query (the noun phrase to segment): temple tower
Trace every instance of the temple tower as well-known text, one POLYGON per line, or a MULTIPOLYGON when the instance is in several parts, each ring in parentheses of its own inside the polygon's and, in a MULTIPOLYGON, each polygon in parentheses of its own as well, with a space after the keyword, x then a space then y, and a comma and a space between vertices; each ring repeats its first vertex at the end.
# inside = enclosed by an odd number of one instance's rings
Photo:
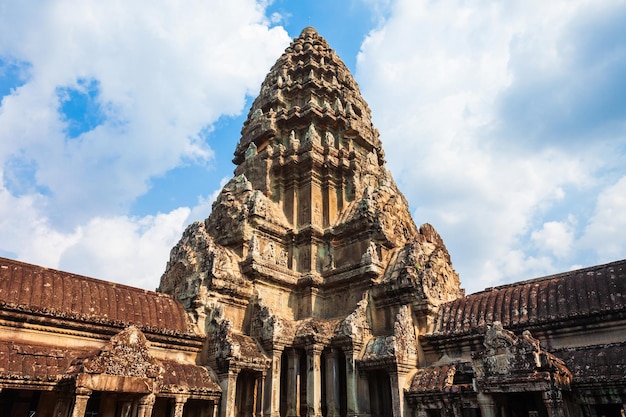
POLYGON ((267 75, 251 108, 234 155, 235 175, 218 196, 209 219, 190 225, 173 251, 159 288, 181 300, 207 338, 205 361, 218 371, 223 389, 222 416, 261 414, 274 417, 373 415, 402 415, 404 376, 420 365, 417 335, 427 330, 440 304, 463 295, 443 241, 428 223, 418 229, 409 214, 408 205, 385 166, 384 153, 368 107, 348 69, 315 29, 307 27, 286 49, 267 75))

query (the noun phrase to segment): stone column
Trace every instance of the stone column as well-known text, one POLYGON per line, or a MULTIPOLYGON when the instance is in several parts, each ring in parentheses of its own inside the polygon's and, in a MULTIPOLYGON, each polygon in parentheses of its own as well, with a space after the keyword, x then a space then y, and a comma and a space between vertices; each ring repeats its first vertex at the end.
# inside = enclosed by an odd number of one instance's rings
POLYGON ((318 345, 312 345, 307 347, 306 353, 307 357, 307 417, 322 417, 321 408, 321 358, 322 346, 318 345))
POLYGON ((149 394, 142 397, 139 401, 138 413, 138 417, 151 417, 154 404, 156 398, 154 394, 149 394))
MULTIPOLYGON (((369 398, 368 393, 359 391, 359 386, 361 385, 358 372, 356 366, 355 353, 355 349, 350 348, 344 349, 346 372, 346 384, 347 406, 347 417, 355 417, 363 414, 368 414, 365 410, 365 408, 359 406, 359 402, 365 401, 365 398, 369 398)), ((365 380, 365 385, 367 385, 367 380, 365 380)))
POLYGON ((481 393, 479 392, 477 395, 477 400, 481 413, 481 417, 497 417, 497 410, 495 402, 492 396, 487 394, 481 393))
POLYGON ((174 406, 171 411, 171 417, 182 417, 183 415, 184 406, 187 400, 186 396, 177 395, 172 401, 174 406))
POLYGON ((299 417, 300 411, 300 354, 296 349, 292 348, 288 353, 287 398, 287 417, 299 417))
POLYGON ((87 389, 81 388, 77 388, 73 407, 71 417, 84 417, 86 410, 87 403, 92 392, 92 391, 87 389))
MULTIPOLYGON (((358 372, 356 369, 356 363, 352 355, 352 366, 354 370, 356 387, 356 402, 357 406, 355 409, 355 413, 351 416, 371 416, 371 405, 370 398, 369 381, 367 373, 363 372, 358 372)), ((350 403, 350 399, 348 399, 348 404, 350 403)))
POLYGON ((548 417, 565 417, 563 409, 562 395, 560 390, 554 390, 552 391, 546 391, 542 393, 542 397, 543 401, 548 413, 548 417))
POLYGON ((391 388, 392 408, 393 417, 402 417, 404 410, 404 392, 402 388, 404 385, 405 379, 405 375, 397 371, 389 372, 390 384, 391 388))
POLYGON ((281 367, 281 358, 283 350, 282 348, 272 350, 272 360, 271 367, 269 371, 269 376, 265 381, 265 387, 264 391, 265 397, 264 405, 265 405, 264 417, 280 417, 280 389, 281 367))
POLYGON ((235 411, 236 389, 238 373, 232 370, 230 370, 227 375, 220 375, 220 386, 222 390, 222 396, 220 410, 220 417, 235 417, 235 411))
POLYGON ((331 348, 325 358, 326 360, 326 394, 327 416, 330 417, 338 417, 340 413, 339 383, 338 360, 338 353, 337 349, 331 348))
POLYGON ((255 413, 256 417, 263 417, 264 407, 264 393, 265 379, 266 377, 264 372, 256 380, 255 396, 256 400, 255 409, 255 413))

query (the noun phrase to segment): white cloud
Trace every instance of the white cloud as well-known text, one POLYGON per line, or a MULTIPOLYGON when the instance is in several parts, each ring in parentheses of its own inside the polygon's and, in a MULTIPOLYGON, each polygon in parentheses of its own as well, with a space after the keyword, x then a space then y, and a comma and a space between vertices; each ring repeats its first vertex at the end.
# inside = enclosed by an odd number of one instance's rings
POLYGON ((24 63, 28 66, 27 77, 1 100, 0 113, 0 252, 19 259, 150 288, 156 287, 170 249, 179 237, 190 214, 203 215, 212 202, 201 198, 196 208, 183 207, 151 216, 129 216, 130 205, 150 188, 150 180, 186 162, 210 164, 213 153, 205 139, 218 117, 241 113, 247 95, 255 93, 269 68, 290 40, 282 27, 272 27, 264 14, 266 3, 249 0, 172 2, 167 0, 157 1, 110 2, 61 0, 53 2, 27 1, 3 5, 0 17, 0 60, 24 63), (89 101, 98 123, 76 137, 68 135, 72 114, 63 110, 73 94, 89 101))
MULTIPOLYGON (((621 129, 606 130, 604 126, 620 126, 602 117, 590 117, 578 106, 603 79, 610 78, 607 85, 622 85, 621 79, 614 74, 626 61, 615 49, 605 48, 611 60, 600 70, 591 68, 588 62, 571 58, 584 50, 582 27, 598 28, 609 13, 591 13, 592 3, 567 1, 510 3, 505 2, 429 1, 397 0, 391 4, 389 17, 363 41, 358 61, 357 79, 372 109, 374 122, 380 130, 391 170, 412 205, 416 221, 432 223, 444 238, 464 286, 471 292, 490 285, 550 273, 577 263, 579 227, 585 223, 587 204, 571 200, 582 195, 593 200, 606 181, 600 177, 610 170, 624 170, 620 161, 626 130, 623 117, 621 129), (582 128, 574 130, 587 139, 572 141, 572 131, 558 126, 554 121, 566 126, 580 122, 582 128), (588 82, 585 88, 575 88, 578 82, 566 78, 568 73, 579 74, 588 82), (582 220, 575 224, 567 220, 569 213, 582 220)), ((608 2, 614 10, 625 9, 622 2, 608 2)))
POLYGON ((210 160, 212 152, 203 140, 207 130, 222 115, 231 115, 241 112, 246 95, 257 89, 267 70, 288 42, 287 33, 280 27, 268 29, 263 9, 251 0, 208 3, 200 0, 183 5, 173 2, 112 2, 86 1, 78 3, 69 1, 17 3, 5 7, 0 25, 0 55, 15 57, 32 65, 31 79, 3 101, 0 113, 0 136, 4 138, 0 151, 0 163, 20 151, 37 164, 36 183, 48 189, 47 208, 55 222, 63 222, 70 227, 97 214, 114 215, 148 189, 148 180, 177 166, 185 159, 210 160), (60 110, 59 89, 80 89, 78 82, 83 79, 94 80, 99 88, 95 99, 105 119, 101 125, 75 138, 68 138, 65 133, 67 122, 60 110))
POLYGON ((169 213, 137 218, 123 216, 104 218, 97 217, 92 219, 84 226, 79 227, 76 233, 78 237, 74 244, 64 250, 59 261, 59 267, 65 270, 88 275, 94 275, 99 278, 124 283, 149 289, 156 288, 169 256, 169 252, 179 239, 190 211, 188 208, 179 208, 169 213))
POLYGON ((583 237, 581 239, 581 245, 587 250, 592 251, 597 254, 597 258, 603 262, 611 261, 626 257, 626 206, 626 175, 614 184, 604 189, 598 197, 595 211, 585 229, 583 237))
POLYGON ((552 221, 544 223, 541 229, 533 231, 530 236, 535 245, 542 251, 547 252, 558 258, 564 258, 570 254, 574 240, 574 233, 575 219, 571 215, 568 221, 552 221))

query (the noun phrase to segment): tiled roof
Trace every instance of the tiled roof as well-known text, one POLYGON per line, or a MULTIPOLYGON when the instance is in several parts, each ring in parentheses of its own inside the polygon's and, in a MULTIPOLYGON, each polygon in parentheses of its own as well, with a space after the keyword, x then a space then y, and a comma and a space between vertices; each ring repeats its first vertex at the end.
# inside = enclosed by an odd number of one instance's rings
POLYGON ((454 393, 464 391, 472 391, 471 376, 467 377, 463 380, 455 381, 455 376, 460 369, 461 374, 468 372, 463 368, 467 368, 469 364, 463 364, 459 365, 454 363, 449 364, 435 365, 420 369, 417 372, 412 378, 408 394, 417 395, 423 394, 454 393))
POLYGON ((89 354, 89 352, 77 349, 73 350, 53 348, 47 346, 32 344, 25 345, 8 341, 0 341, 0 378, 6 380, 23 380, 33 382, 58 382, 65 378, 69 378, 67 371, 73 361, 77 358, 89 354))
POLYGON ((622 343, 603 345, 588 346, 555 351, 553 354, 563 360, 572 374, 574 384, 589 383, 598 383, 619 382, 626 385, 626 341, 622 343))
POLYGON ((37 266, 3 258, 0 258, 0 309, 18 310, 47 316, 78 320, 82 322, 120 326, 136 325, 143 329, 168 334, 188 334, 188 321, 182 304, 167 295, 37 266))
POLYGON ((411 382, 410 388, 410 392, 418 393, 421 392, 442 392, 452 386, 454 375, 457 367, 453 364, 448 365, 436 366, 432 366, 424 369, 420 369, 414 376, 411 382))
POLYGON ((438 314, 434 331, 430 336, 440 336, 466 334, 478 331, 494 321, 500 321, 506 328, 561 321, 607 313, 626 312, 626 260, 611 263, 503 286, 466 296, 442 305, 438 314))
POLYGON ((221 390, 218 384, 214 382, 206 368, 201 366, 190 364, 183 364, 164 360, 163 365, 165 371, 163 376, 162 391, 177 391, 180 387, 184 387, 195 393, 201 392, 206 393, 219 393, 221 390))

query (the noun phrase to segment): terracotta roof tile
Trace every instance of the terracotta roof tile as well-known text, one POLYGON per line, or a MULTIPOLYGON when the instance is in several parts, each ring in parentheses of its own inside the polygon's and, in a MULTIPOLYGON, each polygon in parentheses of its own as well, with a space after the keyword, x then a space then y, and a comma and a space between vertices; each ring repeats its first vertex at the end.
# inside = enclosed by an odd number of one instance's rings
POLYGON ((221 392, 219 385, 213 381, 209 372, 205 367, 191 364, 182 364, 170 361, 166 361, 162 363, 165 370, 162 385, 162 390, 167 391, 176 391, 181 388, 186 388, 193 392, 204 392, 217 393, 221 392))
POLYGON ((409 390, 409 394, 420 394, 433 393, 456 392, 473 389, 471 383, 455 383, 455 375, 457 371, 457 364, 445 364, 432 366, 418 370, 416 374, 412 378, 409 390))
POLYGON ((473 333, 494 321, 501 321, 504 327, 523 326, 590 316, 601 313, 626 312, 626 260, 498 287, 474 294, 443 304, 439 311, 432 336, 473 333))
POLYGON ((67 371, 71 363, 77 358, 87 355, 88 351, 75 349, 73 350, 53 348, 47 346, 31 344, 27 345, 17 344, 11 341, 0 341, 0 378, 5 379, 47 382, 58 382, 65 378, 68 378, 67 371))
POLYGON ((617 382, 626 383, 626 342, 621 343, 580 347, 555 351, 553 354, 563 360, 572 374, 574 384, 589 383, 600 383, 617 382))
POLYGON ((170 334, 185 334, 189 332, 189 324, 183 306, 171 296, 128 286, 99 280, 7 259, 0 257, 0 308, 27 311, 45 315, 79 320, 87 322, 126 326, 132 324, 147 330, 170 334))

